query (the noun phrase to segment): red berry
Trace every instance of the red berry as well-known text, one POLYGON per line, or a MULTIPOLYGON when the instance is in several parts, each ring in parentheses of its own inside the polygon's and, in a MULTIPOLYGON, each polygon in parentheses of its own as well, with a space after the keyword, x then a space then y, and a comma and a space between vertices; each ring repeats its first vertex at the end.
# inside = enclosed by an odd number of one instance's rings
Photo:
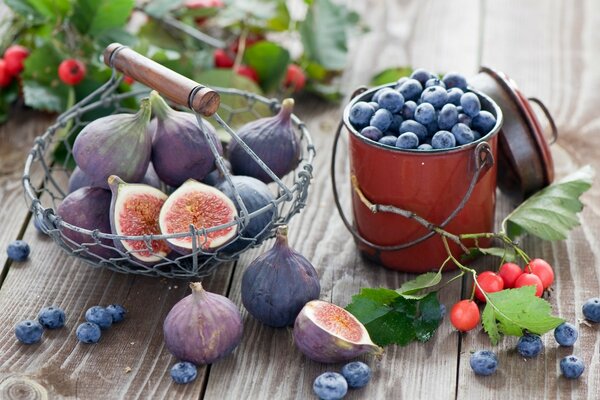
POLYGON ((228 53, 223 49, 216 49, 214 53, 214 63, 217 68, 229 68, 233 67, 234 63, 234 59, 228 55, 228 53))
POLYGON ((541 297, 543 290, 543 286, 542 282, 538 276, 534 274, 525 272, 516 280, 514 288, 518 288, 526 286, 536 286, 536 290, 535 294, 537 297, 541 297))
POLYGON ((492 293, 500 291, 504 289, 504 283, 501 277, 495 273, 491 271, 485 271, 477 276, 477 281, 480 285, 475 287, 475 297, 482 302, 487 302, 479 286, 487 293, 492 293))
POLYGON ((125 84, 130 85, 134 83, 135 81, 134 79, 129 76, 125 75, 127 76, 124 76, 123 81, 125 84))
POLYGON ((295 92, 299 92, 304 88, 306 81, 306 77, 303 70, 299 66, 295 64, 290 64, 288 66, 285 78, 283 84, 286 87, 292 87, 295 92))
POLYGON ((252 80, 257 83, 258 83, 259 79, 257 72, 251 67, 250 67, 246 65, 241 65, 236 69, 236 73, 239 75, 244 76, 252 80))
POLYGON ((29 53, 28 49, 22 46, 18 45, 12 45, 6 49, 4 55, 4 59, 6 63, 6 68, 9 73, 13 76, 17 76, 24 68, 24 60, 28 57, 29 53))
POLYGON ((545 260, 541 259, 534 259, 529 262, 524 271, 532 273, 538 276, 542 282, 544 290, 550 287, 554 280, 554 273, 552 267, 545 260))
POLYGON ((480 321, 480 315, 479 310, 475 302, 471 300, 463 300, 456 303, 452 308, 450 312, 450 320, 453 326, 458 330, 464 332, 474 329, 480 321))
POLYGON ((76 85, 81 82, 84 78, 86 74, 86 68, 84 64, 80 61, 75 59, 68 59, 61 62, 58 69, 58 73, 59 77, 65 84, 70 85, 76 85))
POLYGON ((9 72, 7 69, 5 60, 4 59, 0 59, 0 88, 5 87, 7 87, 12 81, 13 76, 9 72))
POLYGON ((499 275, 502 279, 504 283, 504 288, 514 288, 514 285, 519 276, 523 275, 523 271, 518 264, 510 263, 505 263, 500 267, 499 271, 499 275))

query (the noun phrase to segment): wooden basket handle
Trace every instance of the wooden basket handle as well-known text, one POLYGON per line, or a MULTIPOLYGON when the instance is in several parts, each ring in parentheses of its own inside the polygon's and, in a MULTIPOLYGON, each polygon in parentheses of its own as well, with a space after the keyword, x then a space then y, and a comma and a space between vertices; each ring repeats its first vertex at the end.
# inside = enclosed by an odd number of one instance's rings
POLYGON ((104 50, 104 64, 114 68, 137 81, 157 91, 170 100, 180 105, 189 107, 196 112, 206 116, 211 116, 218 110, 220 103, 220 97, 217 92, 165 67, 127 47, 119 43, 112 43, 104 50))

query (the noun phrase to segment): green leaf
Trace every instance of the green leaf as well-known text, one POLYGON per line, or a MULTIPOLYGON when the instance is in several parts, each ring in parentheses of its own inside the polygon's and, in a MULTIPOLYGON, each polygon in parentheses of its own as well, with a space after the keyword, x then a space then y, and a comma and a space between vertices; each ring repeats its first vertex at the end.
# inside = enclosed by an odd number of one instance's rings
POLYGON ((286 2, 283 0, 278 0, 276 8, 276 15, 272 18, 267 21, 266 26, 267 30, 278 31, 286 31, 290 26, 290 16, 288 8, 286 2))
POLYGON ((132 11, 135 4, 135 0, 123 0, 119 1, 107 0, 77 0, 75 6, 72 21, 80 32, 95 35, 102 32, 123 27, 128 19, 132 11))
POLYGON ((500 247, 490 247, 488 248, 472 248, 477 252, 481 254, 494 256, 497 257, 502 258, 507 262, 514 262, 517 258, 516 253, 512 247, 498 248, 500 247))
POLYGON ((578 213, 582 210, 583 205, 578 198, 591 187, 594 174, 593 168, 588 165, 559 181, 539 191, 524 202, 505 218, 502 225, 507 235, 513 239, 525 233, 531 234, 545 240, 564 240, 570 230, 579 225, 578 213))
POLYGON ((8 114, 14 101, 18 99, 19 87, 17 80, 13 80, 13 82, 7 87, 2 88, 0 91, 0 124, 4 123, 8 118, 9 114, 8 114))
POLYGON ((55 21, 60 18, 65 17, 71 10, 72 5, 70 0, 4 0, 4 3, 12 9, 15 13, 20 15, 35 23, 38 23, 46 21, 55 21))
POLYGON ((418 303, 417 316, 413 323, 417 340, 425 342, 432 338, 442 319, 440 305, 437 297, 437 293, 433 292, 428 294, 418 303))
POLYGON ((48 43, 34 49, 24 62, 25 67, 22 75, 25 104, 36 109, 47 111, 51 111, 60 112, 65 110, 68 94, 68 90, 67 86, 61 83, 57 76, 58 66, 62 60, 61 56, 52 44, 48 43))
POLYGON ((485 331, 488 335, 492 344, 495 345, 500 341, 500 335, 496 321, 495 313, 493 307, 488 307, 486 306, 482 314, 481 318, 481 322, 483 327, 485 331))
POLYGON ((25 103, 29 106, 38 110, 60 112, 64 111, 66 108, 68 93, 68 88, 63 85, 51 86, 45 85, 39 81, 31 80, 23 80, 23 91, 25 103))
POLYGON ((394 312, 388 312, 388 313, 364 325, 373 341, 380 346, 385 346, 391 344, 406 345, 415 340, 416 336, 415 330, 412 324, 415 317, 404 313, 394 312))
POLYGON ((380 72, 372 77, 370 84, 373 86, 378 86, 390 83, 396 81, 402 77, 408 76, 412 73, 412 69, 409 67, 397 67, 393 68, 390 68, 380 72))
POLYGON ((175 10, 181 7, 184 2, 183 0, 152 0, 144 7, 144 11, 149 15, 156 18, 162 18, 166 14, 171 11, 175 10))
POLYGON ((290 59, 289 51, 274 43, 265 41, 261 41, 246 50, 244 56, 245 63, 255 69, 258 75, 262 86, 267 92, 276 89, 280 84, 286 72, 290 59))
POLYGON ((425 295, 420 295, 414 296, 419 292, 425 289, 435 286, 441 282, 442 277, 440 272, 427 272, 429 273, 422 274, 418 276, 414 279, 406 282, 398 289, 396 291, 397 293, 406 298, 412 298, 417 299, 425 297, 425 295))

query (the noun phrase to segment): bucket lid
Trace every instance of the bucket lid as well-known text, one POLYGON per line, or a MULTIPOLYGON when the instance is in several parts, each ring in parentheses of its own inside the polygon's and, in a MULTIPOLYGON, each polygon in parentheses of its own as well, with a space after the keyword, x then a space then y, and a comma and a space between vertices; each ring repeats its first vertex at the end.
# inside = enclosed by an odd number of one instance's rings
POLYGON ((556 139, 557 130, 553 120, 544 104, 537 99, 525 97, 514 81, 502 72, 486 67, 481 67, 479 74, 469 80, 469 85, 487 94, 500 106, 504 115, 504 123, 499 138, 499 157, 498 180, 499 187, 506 192, 526 197, 549 185, 554 180, 554 165, 549 146, 556 139), (551 143, 547 140, 540 123, 531 105, 532 102, 538 105, 548 119, 552 132, 551 143))

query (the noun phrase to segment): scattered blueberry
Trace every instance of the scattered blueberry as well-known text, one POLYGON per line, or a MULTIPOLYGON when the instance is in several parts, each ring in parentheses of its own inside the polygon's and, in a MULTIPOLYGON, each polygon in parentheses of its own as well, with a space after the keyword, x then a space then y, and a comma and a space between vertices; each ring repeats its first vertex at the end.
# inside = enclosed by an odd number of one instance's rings
POLYGON ((473 92, 469 92, 460 97, 460 105, 462 106, 463 112, 471 117, 475 117, 479 114, 481 110, 481 106, 479 98, 473 92))
POLYGON ((428 132, 426 127, 416 121, 412 120, 405 120, 400 124, 399 134, 407 132, 412 132, 417 135, 420 141, 424 141, 428 135, 428 132))
POLYGON ((455 106, 459 106, 460 104, 460 99, 461 97, 464 93, 460 88, 454 87, 447 90, 448 98, 448 103, 454 104, 455 106))
POLYGON ((403 149, 416 149, 419 144, 419 138, 415 133, 411 132, 406 132, 399 135, 396 142, 396 147, 403 149))
POLYGON ((42 336, 43 331, 43 327, 38 321, 30 320, 25 320, 18 323, 15 327, 15 335, 19 341, 25 344, 31 344, 39 342, 42 336))
POLYGON ((496 119, 490 112, 486 111, 481 111, 478 115, 473 118, 471 124, 472 128, 479 131, 484 135, 488 133, 493 129, 496 124, 496 119))
POLYGON ((106 310, 111 314, 113 323, 121 322, 125 318, 126 310, 122 305, 116 304, 112 304, 108 306, 107 305, 106 310))
POLYGON ((375 111, 372 106, 365 102, 358 102, 350 108, 349 118, 350 122, 355 126, 359 127, 363 127, 369 125, 369 122, 375 111))
POLYGON ((431 123, 434 119, 436 115, 434 107, 428 103, 423 103, 418 105, 414 113, 414 119, 418 122, 424 125, 431 123))
POLYGON ((398 134, 400 126, 403 121, 403 119, 401 115, 397 114, 393 114, 392 119, 392 121, 388 129, 389 134, 396 135, 398 134))
POLYGON ((458 123, 458 112, 455 105, 450 103, 444 105, 439 113, 437 121, 439 129, 444 130, 448 130, 452 129, 452 127, 458 123))
POLYGON ((51 307, 46 307, 41 310, 38 315, 38 321, 44 328, 49 329, 55 329, 60 328, 64 326, 65 318, 65 312, 61 308, 50 306, 51 307))
POLYGON ((366 364, 359 361, 354 361, 356 362, 351 362, 343 366, 341 373, 346 380, 349 387, 354 389, 364 387, 369 382, 372 373, 370 367, 366 364))
POLYGON ((20 240, 16 240, 8 244, 7 252, 8 258, 14 261, 20 262, 25 261, 28 257, 30 253, 30 248, 27 242, 20 240))
POLYGON ((442 80, 445 84, 448 89, 456 87, 464 91, 467 89, 467 83, 466 78, 462 75, 458 73, 454 72, 449 72, 444 76, 442 80))
POLYGON ((416 102, 412 101, 406 101, 400 113, 404 120, 414 119, 414 113, 416 109, 417 105, 416 102))
POLYGON ((195 380, 197 376, 197 367, 193 363, 189 362, 179 362, 174 364, 170 371, 171 376, 173 381, 179 384, 186 384, 195 380))
POLYGON ((369 125, 373 126, 377 128, 382 132, 387 131, 392 122, 393 118, 391 112, 386 109, 378 109, 371 118, 369 125))
POLYGON ((418 81, 414 79, 409 79, 399 86, 398 91, 403 97, 406 102, 410 100, 414 101, 418 100, 420 95, 423 90, 422 84, 418 81))
POLYGON ((452 148, 456 146, 456 140, 454 136, 450 131, 440 130, 432 136, 431 144, 434 149, 447 149, 452 148))
POLYGON ((371 126, 367 126, 360 131, 361 135, 365 137, 374 141, 379 141, 379 140, 383 135, 383 133, 377 127, 371 126))
POLYGON ((526 334, 520 337, 517 344, 517 349, 518 353, 524 357, 530 358, 535 357, 540 353, 544 346, 540 336, 532 334, 526 334))
POLYGON ((423 90, 420 98, 422 103, 423 102, 429 103, 433 105, 435 109, 442 109, 443 105, 447 103, 448 95, 445 89, 441 87, 437 86, 432 86, 423 90))
POLYGON ((443 81, 442 81, 438 78, 435 77, 428 80, 427 80, 424 87, 426 88, 432 86, 440 86, 444 88, 445 89, 446 87, 443 81))
POLYGON ((418 81, 423 85, 430 79, 435 77, 435 76, 425 69, 420 68, 415 70, 411 74, 410 78, 414 79, 418 81))
POLYGON ((404 99, 402 95, 397 91, 390 88, 386 88, 379 91, 383 92, 379 95, 377 102, 381 108, 384 108, 393 113, 399 112, 404 104, 404 99))
POLYGON ((101 329, 96 323, 86 322, 79 325, 76 330, 76 335, 79 341, 90 344, 91 343, 96 343, 100 340, 101 334, 101 329))
POLYGON ((600 322, 600 298, 592 298, 587 300, 584 304, 582 308, 583 314, 586 319, 592 322, 596 323, 600 322))
POLYGON ((93 306, 86 311, 85 316, 86 321, 96 324, 102 329, 106 329, 110 327, 113 321, 111 313, 105 308, 100 306, 93 306))
POLYGON ((554 331, 554 336, 558 344, 561 346, 569 347, 574 345, 577 340, 578 336, 578 331, 576 327, 572 324, 567 322, 564 322, 557 327, 554 331))
POLYGON ((428 150, 432 150, 433 148, 430 144, 426 143, 423 143, 417 147, 417 150, 428 151, 428 150))
POLYGON ((392 135, 386 135, 388 136, 383 136, 378 142, 382 144, 394 147, 396 146, 397 137, 392 135))
POLYGON ((572 379, 576 379, 580 377, 583 373, 585 369, 584 363, 579 357, 572 355, 565 357, 560 361, 560 366, 561 372, 565 378, 572 379))
POLYGON ((460 145, 468 144, 474 141, 474 136, 471 130, 466 124, 458 123, 453 127, 451 131, 455 138, 457 143, 460 145))
POLYGON ((496 370, 498 365, 498 361, 497 357, 493 352, 486 350, 480 350, 473 353, 470 357, 470 365, 474 372, 478 375, 487 376, 493 374, 496 370))
POLYGON ((366 103, 372 107, 374 111, 378 110, 380 108, 379 103, 378 103, 374 101, 369 101, 371 102, 366 103))
MULTIPOLYGON (((459 113, 458 116, 458 122, 461 123, 462 123, 470 127, 471 127, 472 122, 472 118, 468 116, 469 115, 463 113, 459 113)), ((482 113, 478 114, 481 115, 481 114, 482 113)))
POLYGON ((337 400, 341 399, 346 395, 348 388, 348 384, 345 378, 341 374, 334 372, 325 372, 316 378, 313 384, 313 389, 317 396, 322 400, 337 400))

